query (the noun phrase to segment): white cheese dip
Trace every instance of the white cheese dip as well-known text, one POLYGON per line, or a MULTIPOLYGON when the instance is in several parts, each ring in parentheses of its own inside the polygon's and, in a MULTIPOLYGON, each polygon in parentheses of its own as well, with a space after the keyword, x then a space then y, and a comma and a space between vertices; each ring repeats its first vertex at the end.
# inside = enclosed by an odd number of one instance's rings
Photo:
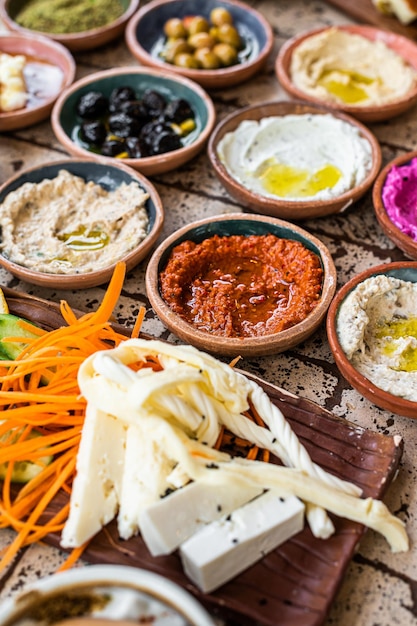
POLYGON ((38 184, 28 182, 8 194, 0 206, 1 250, 3 256, 15 263, 36 271, 58 274, 86 273, 112 265, 140 243, 147 236, 149 220, 145 205, 149 196, 138 183, 122 184, 113 191, 107 191, 99 185, 63 170, 54 179, 45 179, 38 184))
POLYGON ((329 114, 305 114, 267 117, 260 120, 245 120, 232 132, 227 133, 219 143, 217 150, 220 159, 230 175, 245 187, 261 196, 280 198, 291 201, 308 200, 325 200, 337 197, 360 184, 366 177, 372 166, 372 147, 368 140, 361 136, 358 128, 329 114))
POLYGON ((376 275, 363 281, 346 297, 339 309, 336 328, 340 344, 348 359, 356 369, 378 387, 395 395, 413 401, 417 401, 417 283, 401 280, 385 275, 376 275))

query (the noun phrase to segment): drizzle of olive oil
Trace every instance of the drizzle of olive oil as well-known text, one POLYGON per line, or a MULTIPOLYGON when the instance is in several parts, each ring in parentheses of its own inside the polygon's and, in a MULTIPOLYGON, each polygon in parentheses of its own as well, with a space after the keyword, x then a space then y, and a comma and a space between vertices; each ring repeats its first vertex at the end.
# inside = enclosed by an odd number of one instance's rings
POLYGON ((70 248, 77 251, 96 250, 101 249, 107 245, 109 241, 109 236, 101 230, 89 230, 84 226, 80 226, 77 230, 59 235, 58 238, 66 244, 70 248))
POLYGON ((346 77, 346 81, 340 80, 335 80, 333 70, 324 71, 317 83, 322 86, 329 92, 347 104, 354 104, 368 100, 368 95, 367 91, 363 85, 369 85, 375 82, 375 79, 365 76, 353 71, 345 70, 337 70, 337 73, 346 77))
POLYGON ((342 176, 342 172, 334 165, 328 164, 313 173, 308 170, 287 165, 276 162, 275 159, 268 159, 263 165, 258 172, 258 176, 261 181, 264 189, 270 193, 279 197, 288 197, 299 198, 313 196, 325 189, 334 187, 342 176))
MULTIPOLYGON (((411 317, 407 318, 396 318, 385 324, 379 328, 376 334, 377 338, 389 337, 394 340, 403 337, 409 336, 417 338, 417 317, 411 317)), ((402 353, 398 369, 401 371, 406 371, 408 372, 417 370, 417 348, 409 347, 402 353)), ((395 352, 396 347, 394 343, 388 343, 384 347, 384 352, 389 356, 395 352)))

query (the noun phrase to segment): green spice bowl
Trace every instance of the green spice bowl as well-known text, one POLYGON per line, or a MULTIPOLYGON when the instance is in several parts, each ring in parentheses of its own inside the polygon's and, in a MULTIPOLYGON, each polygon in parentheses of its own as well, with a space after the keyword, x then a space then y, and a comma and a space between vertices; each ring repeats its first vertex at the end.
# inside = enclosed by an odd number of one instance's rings
MULTIPOLYGON (((123 13, 115 19, 104 25, 77 32, 59 33, 54 33, 40 30, 36 28, 29 29, 18 24, 16 20, 21 10, 27 5, 29 0, 0 0, 0 18, 9 30, 28 34, 36 32, 41 33, 62 44, 72 51, 80 51, 93 49, 101 46, 115 39, 123 34, 127 23, 139 7, 140 0, 117 0, 122 7, 123 13)), ((54 0, 48 0, 47 4, 52 13, 54 9, 54 0)), ((79 0, 79 2, 74 2, 74 6, 79 5, 87 0, 79 0)), ((70 18, 72 9, 68 8, 66 13, 70 18)), ((112 5, 116 4, 116 0, 112 0, 112 5)), ((43 0, 43 4, 47 3, 43 0)))

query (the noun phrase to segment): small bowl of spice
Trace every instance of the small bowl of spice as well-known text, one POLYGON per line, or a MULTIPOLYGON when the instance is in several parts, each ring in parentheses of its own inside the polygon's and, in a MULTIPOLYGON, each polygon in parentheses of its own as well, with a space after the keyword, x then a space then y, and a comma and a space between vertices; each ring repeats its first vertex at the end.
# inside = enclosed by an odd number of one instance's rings
POLYGON ((164 212, 158 193, 150 182, 141 174, 122 164, 109 164, 76 159, 69 159, 41 165, 21 172, 4 183, 0 188, 0 265, 21 280, 37 285, 65 289, 85 289, 109 281, 118 260, 125 262, 127 269, 131 269, 147 256, 155 243, 163 224, 164 212))
POLYGON ((263 15, 246 4, 236 0, 155 0, 140 9, 128 24, 126 31, 126 42, 132 54, 141 64, 177 73, 192 79, 207 88, 214 89, 229 87, 247 80, 259 72, 264 65, 273 47, 273 30, 263 15))
POLYGON ((401 114, 413 106, 417 101, 417 44, 409 38, 384 30, 364 25, 342 25, 316 29, 297 35, 289 40, 281 47, 276 62, 276 75, 283 88, 292 96, 347 113, 367 123, 379 122, 401 114))
POLYGON ((139 0, 82 0, 0 0, 0 17, 9 30, 23 32, 27 34, 42 33, 52 39, 61 43, 72 51, 81 51, 96 48, 110 42, 123 34, 126 24, 138 8, 139 0))
POLYGON ((296 101, 282 101, 257 104, 232 113, 217 125, 209 140, 208 155, 217 176, 231 196, 250 210, 288 220, 302 220, 344 212, 370 188, 381 167, 381 151, 377 139, 368 128, 350 116, 319 106, 296 101))
POLYGON ((47 118, 51 111, 54 103, 60 93, 74 81, 76 67, 74 59, 68 50, 62 45, 43 36, 12 33, 8 34, 0 34, 0 132, 14 130, 35 124, 47 118))
POLYGON ((417 262, 404 261, 385 264, 365 270, 348 281, 336 294, 329 308, 327 319, 327 333, 330 346, 337 366, 344 377, 359 393, 378 407, 406 417, 417 418, 417 262))
POLYGON ((196 347, 218 355, 231 356, 258 356, 279 353, 302 342, 315 331, 323 319, 335 291, 336 271, 330 254, 324 244, 301 228, 277 219, 245 214, 230 214, 201 220, 181 228, 166 239, 154 252, 147 267, 146 288, 151 305, 161 320, 173 334, 196 347))
POLYGON ((378 221, 384 232, 408 258, 417 260, 417 151, 412 151, 399 156, 386 165, 376 179, 373 189, 373 201, 375 213, 378 221))
POLYGON ((51 122, 56 137, 68 152, 75 156, 110 162, 121 162, 140 171, 147 176, 158 174, 178 168, 198 154, 204 147, 215 124, 215 110, 211 99, 199 85, 183 77, 149 68, 133 67, 121 67, 94 73, 76 82, 59 97, 52 111, 51 122))

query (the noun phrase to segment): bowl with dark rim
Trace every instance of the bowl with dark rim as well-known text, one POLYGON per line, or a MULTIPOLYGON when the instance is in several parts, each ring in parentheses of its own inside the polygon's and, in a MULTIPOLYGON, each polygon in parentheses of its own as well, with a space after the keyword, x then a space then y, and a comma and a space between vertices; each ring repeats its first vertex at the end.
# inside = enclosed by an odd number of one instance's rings
MULTIPOLYGON (((304 91, 293 83, 291 72, 291 66, 292 56, 296 48, 307 39, 318 34, 335 27, 323 27, 299 34, 285 42, 280 50, 275 63, 275 70, 278 80, 287 93, 294 98, 305 100, 315 104, 323 105, 338 111, 342 111, 357 118, 366 123, 374 123, 389 119, 405 112, 417 103, 417 80, 407 93, 384 104, 355 105, 331 100, 318 98, 304 91)), ((396 53, 413 69, 417 72, 417 44, 410 39, 392 32, 365 25, 339 25, 337 29, 348 33, 361 36, 373 42, 382 42, 396 53)))
POLYGON ((0 132, 14 130, 33 125, 47 118, 51 111, 54 103, 62 90, 70 86, 74 79, 76 68, 74 59, 68 50, 60 44, 46 37, 34 34, 8 33, 1 33, 0 38, 0 52, 12 56, 23 55, 25 59, 23 71, 24 88, 27 94, 25 106, 14 110, 6 111, 0 109, 0 132))
MULTIPOLYGON (((110 162, 119 162, 138 170, 146 176, 160 174, 180 167, 202 151, 215 124, 215 110, 212 100, 199 85, 181 76, 165 73, 152 68, 134 67, 120 67, 91 74, 77 81, 58 98, 53 109, 51 119, 52 127, 57 139, 70 154, 78 157, 110 162), (140 101, 146 92, 153 91, 165 99, 167 106, 174 101, 183 100, 191 107, 193 118, 193 126, 190 132, 180 138, 179 147, 169 151, 138 157, 129 157, 124 146, 120 147, 121 153, 116 156, 103 156, 99 147, 89 146, 80 136, 83 120, 77 113, 77 105, 81 98, 92 92, 102 94, 104 98, 109 99, 114 89, 130 88, 134 91, 136 100, 140 101)), ((146 124, 141 122, 139 130, 135 130, 135 138, 139 135, 141 128, 146 124)), ((107 136, 114 136, 114 132, 106 130, 107 136)))
MULTIPOLYGON (((387 210, 383 197, 383 191, 386 183, 387 177, 394 168, 399 168, 399 173, 401 172, 401 168, 410 164, 410 162, 417 158, 417 151, 412 151, 401 155, 392 160, 385 166, 376 179, 373 188, 373 203, 376 216, 379 223, 386 236, 410 259, 417 260, 417 240, 413 238, 412 233, 402 229, 396 224, 392 220, 387 210)), ((413 187, 413 180, 415 183, 415 198, 412 198, 407 204, 408 210, 410 211, 409 220, 412 225, 413 221, 413 214, 417 201, 417 178, 405 183, 408 187, 413 187)), ((400 187, 395 193, 398 201, 398 206, 404 208, 405 206, 400 187)))
POLYGON ((278 353, 291 348, 308 338, 321 324, 334 293, 336 284, 336 272, 332 258, 327 248, 322 242, 299 227, 284 221, 257 215, 236 213, 203 219, 180 228, 161 243, 150 258, 146 274, 146 288, 148 297, 153 308, 160 319, 174 335, 198 348, 223 356, 260 356, 278 353), (272 235, 278 238, 300 243, 309 251, 318 257, 320 266, 323 272, 320 296, 317 305, 299 322, 278 332, 255 336, 230 336, 215 334, 209 329, 203 330, 185 319, 171 308, 162 296, 160 280, 161 273, 166 267, 169 258, 174 248, 183 242, 189 241, 197 244, 215 236, 226 237, 238 235, 246 237, 253 235, 272 235))
MULTIPOLYGON (((57 33, 27 28, 20 25, 16 20, 20 11, 28 4, 29 0, 0 0, 0 17, 9 30, 17 32, 24 33, 29 36, 36 34, 42 34, 60 43, 70 50, 77 52, 97 48, 112 41, 123 34, 127 23, 139 6, 141 0, 118 0, 122 8, 122 14, 108 23, 77 32, 69 32, 57 33)), ((72 11, 68 7, 66 11, 72 11)))
MULTIPOLYGON (((110 192, 118 188, 123 184, 137 183, 141 189, 149 195, 144 205, 147 213, 149 222, 146 235, 143 239, 106 266, 86 272, 76 270, 72 273, 51 273, 30 268, 9 260, 4 254, 0 254, 0 265, 19 279, 29 283, 45 287, 60 289, 83 289, 93 287, 104 283, 110 280, 115 266, 118 261, 123 261, 126 265, 127 270, 132 269, 146 257, 153 247, 161 230, 164 219, 164 211, 159 195, 153 185, 141 174, 123 164, 115 163, 94 162, 80 159, 66 159, 36 166, 20 172, 0 186, 0 221, 1 219, 1 206, 9 193, 21 190, 25 183, 39 184, 46 179, 54 179, 62 169, 80 178, 88 184, 95 184, 110 192)), ((38 245, 42 247, 42 238, 38 245)))
MULTIPOLYGON (((325 216, 335 214, 341 214, 348 209, 368 191, 380 170, 382 157, 379 143, 374 134, 364 125, 355 119, 340 112, 335 112, 321 106, 310 104, 300 101, 279 101, 258 104, 247 107, 230 114, 216 126, 210 138, 208 146, 208 155, 217 177, 230 195, 247 208, 255 212, 293 221, 325 216), (367 140, 371 153, 371 161, 367 173, 359 183, 340 194, 333 197, 319 199, 309 198, 289 199, 282 196, 263 195, 259 192, 249 189, 229 171, 219 153, 219 144, 228 133, 233 133, 241 124, 249 121, 260 123, 265 119, 272 117, 284 117, 294 115, 302 116, 329 115, 334 119, 347 123, 355 129, 358 137, 367 140)), ((308 151, 308 136, 302 136, 302 154, 305 146, 308 151)))
POLYGON ((126 42, 133 56, 143 65, 154 67, 164 71, 170 71, 187 77, 210 89, 226 88, 248 80, 262 69, 272 49, 274 40, 272 28, 262 14, 245 3, 234 0, 178 0, 155 0, 141 8, 129 23, 126 32, 126 42), (238 62, 230 66, 222 65, 216 68, 189 67, 167 62, 162 55, 165 38, 164 33, 164 25, 171 18, 182 18, 190 16, 201 16, 209 21, 211 10, 220 7, 226 9, 232 17, 234 26, 238 31, 242 43, 238 53, 238 62))
POLYGON ((409 261, 400 261, 372 267, 355 276, 338 290, 328 310, 326 325, 328 340, 336 365, 343 376, 361 395, 380 408, 402 416, 417 419, 417 402, 399 396, 384 390, 376 385, 365 376, 350 362, 341 345, 337 329, 337 324, 340 308, 349 294, 359 285, 367 279, 375 276, 384 275, 417 284, 417 262, 409 261))

